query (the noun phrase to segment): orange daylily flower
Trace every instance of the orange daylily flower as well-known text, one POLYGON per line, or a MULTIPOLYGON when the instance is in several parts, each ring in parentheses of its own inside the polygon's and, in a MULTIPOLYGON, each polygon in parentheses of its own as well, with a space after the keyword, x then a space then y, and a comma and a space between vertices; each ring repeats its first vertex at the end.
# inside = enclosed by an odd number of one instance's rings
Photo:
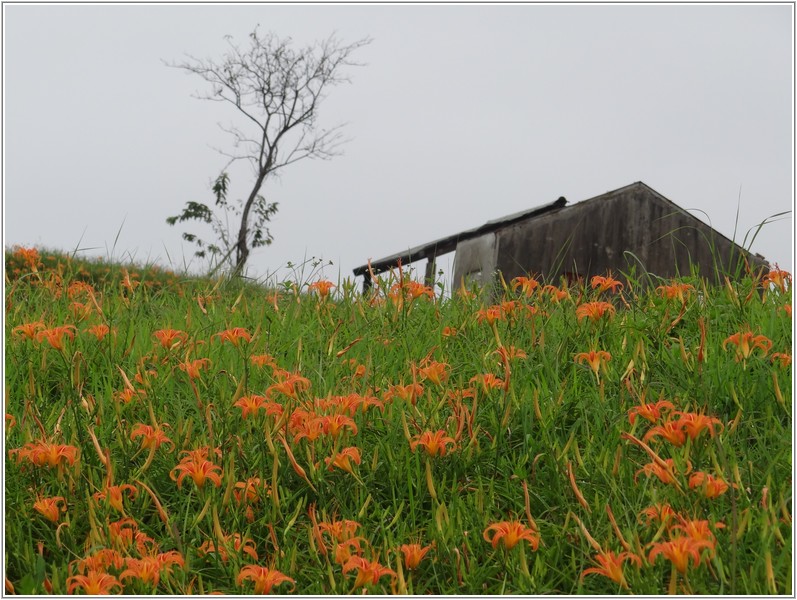
POLYGON ((108 524, 108 531, 110 544, 116 549, 127 550, 135 542, 137 548, 141 554, 150 554, 152 549, 157 550, 158 544, 149 536, 139 530, 138 525, 134 519, 128 517, 108 524))
POLYGON ((126 491, 129 499, 132 500, 136 497, 138 491, 136 487, 130 484, 124 484, 122 485, 108 486, 104 491, 98 492, 92 495, 95 501, 103 501, 107 498, 109 504, 116 510, 123 513, 123 496, 126 491))
POLYGON ((564 299, 570 297, 569 292, 565 289, 561 289, 555 286, 551 285, 546 285, 541 289, 541 294, 550 296, 551 300, 557 303, 564 299))
POLYGON ((131 387, 127 387, 121 391, 114 392, 114 398, 124 404, 128 404, 135 399, 141 396, 145 397, 147 395, 145 389, 140 389, 136 390, 131 387))
POLYGON ((606 363, 612 359, 611 354, 607 351, 601 351, 603 350, 594 351, 582 352, 575 355, 575 361, 579 363, 587 363, 596 376, 596 378, 599 374, 599 370, 603 367, 605 368, 606 363))
POLYGON ((667 285, 662 285, 656 288, 656 291, 665 299, 669 300, 676 299, 683 304, 688 300, 694 288, 692 285, 672 281, 667 285))
POLYGON ((42 329, 46 329, 46 325, 41 321, 25 323, 17 326, 12 329, 12 337, 26 338, 32 340, 36 339, 37 332, 42 329))
MULTIPOLYGON (((666 484, 670 484, 675 482, 675 476, 676 472, 673 459, 663 459, 664 466, 655 461, 646 464, 635 473, 634 480, 636 483, 637 478, 640 473, 644 473, 647 476, 655 475, 661 481, 666 484)), ((688 463, 687 468, 687 474, 691 469, 691 464, 688 463)))
POLYGON ((590 302, 579 305, 576 309, 576 313, 579 323, 585 318, 589 318, 591 321, 596 322, 601 319, 604 315, 608 314, 610 317, 614 315, 616 311, 612 304, 605 302, 590 302))
POLYGON ((661 436, 678 448, 686 442, 686 434, 679 421, 668 420, 660 425, 652 428, 643 436, 643 441, 647 442, 654 437, 661 436))
POLYGON ((340 414, 337 414, 329 416, 324 416, 320 418, 322 423, 324 433, 331 436, 333 439, 342 433, 345 428, 349 429, 353 435, 357 433, 358 430, 355 421, 350 417, 340 414))
POLYGON ((250 356, 250 362, 254 365, 260 367, 266 366, 270 366, 274 368, 278 367, 276 361, 273 356, 266 354, 260 355, 254 355, 250 356))
POLYGON ((275 569, 271 569, 257 565, 247 565, 242 567, 236 579, 237 586, 241 586, 244 581, 248 580, 254 582, 254 594, 270 594, 273 587, 288 582, 295 585, 295 580, 287 576, 275 569))
POLYGON ((66 500, 60 496, 54 497, 39 497, 33 504, 33 508, 48 520, 54 523, 58 523, 61 512, 66 512, 66 500))
POLYGON ((182 463, 189 462, 198 462, 210 459, 211 454, 220 459, 222 455, 221 449, 217 447, 211 449, 208 445, 207 446, 199 447, 192 450, 185 450, 181 452, 182 458, 180 462, 182 463))
POLYGON ((189 378, 196 379, 200 377, 202 370, 206 370, 211 362, 209 358, 201 358, 190 361, 181 362, 177 365, 182 371, 186 373, 189 378))
POLYGON ((364 587, 368 585, 376 585, 381 577, 388 575, 395 580, 397 577, 396 573, 392 570, 383 566, 376 561, 369 561, 359 556, 352 556, 343 566, 343 572, 347 573, 353 570, 357 570, 357 575, 354 586, 357 587, 364 587))
POLYGON ((357 465, 361 465, 361 458, 359 449, 356 447, 348 447, 341 450, 332 457, 325 458, 325 462, 328 466, 328 470, 332 470, 333 467, 337 467, 353 475, 353 468, 351 464, 352 460, 357 465))
POLYGON ((171 349, 180 344, 184 344, 188 339, 188 334, 184 331, 168 328, 155 331, 152 336, 156 337, 163 348, 171 349))
MULTIPOLYGON (((346 365, 353 371, 352 378, 355 379, 361 378, 365 375, 366 371, 366 366, 363 364, 359 364, 356 359, 352 358, 347 360, 343 359, 342 363, 346 365)), ((340 355, 342 351, 338 353, 340 355)))
POLYGON ((512 279, 511 284, 513 292, 519 288, 521 288, 522 293, 529 298, 540 285, 538 281, 531 277, 520 276, 512 279))
POLYGON ((265 410, 267 416, 275 416, 277 420, 281 417, 284 411, 284 407, 280 404, 272 401, 268 401, 263 404, 261 408, 265 410))
POLYGON ((503 313, 509 317, 514 317, 515 312, 519 305, 519 302, 514 300, 505 301, 501 302, 500 307, 503 313))
POLYGON ((46 279, 40 282, 50 293, 53 299, 57 299, 62 296, 63 278, 57 272, 50 271, 46 279))
POLYGON ((666 409, 671 410, 675 408, 672 402, 665 400, 660 400, 655 403, 641 404, 631 408, 628 412, 629 423, 633 425, 638 415, 646 419, 652 423, 655 423, 661 416, 662 411, 666 409))
POLYGON ((422 296, 426 296, 429 298, 434 299, 434 292, 432 288, 416 281, 407 281, 404 285, 406 295, 413 301, 422 296))
POLYGON ((232 405, 242 409, 242 418, 246 419, 250 414, 256 416, 259 409, 264 407, 264 405, 267 401, 265 397, 253 394, 242 396, 232 405))
POLYGON ((445 326, 442 331, 441 333, 442 337, 452 337, 457 336, 458 332, 457 328, 452 327, 448 326, 445 326))
POLYGON ((491 326, 496 320, 504 320, 506 316, 503 310, 500 306, 491 306, 480 310, 476 314, 478 323, 485 321, 491 326))
POLYGON ((424 391, 423 385, 418 383, 412 383, 414 384, 402 385, 391 385, 384 394, 383 397, 384 402, 389 402, 396 396, 415 405, 417 402, 418 397, 422 395, 424 391))
POLYGON ((620 281, 615 279, 610 274, 606 277, 602 276, 593 276, 591 279, 591 287, 598 290, 599 294, 610 289, 613 293, 620 289, 624 287, 620 281))
MULTIPOLYGON (((395 306, 399 307, 403 307, 404 301, 403 287, 400 283, 396 283, 391 286, 388 297, 395 306)), ((385 299, 381 299, 374 297, 371 302, 371 306, 383 305, 385 299)))
POLYGON ((103 324, 98 324, 86 329, 85 332, 89 334, 94 336, 98 341, 102 341, 111 331, 107 325, 103 324))
POLYGON ((355 393, 344 396, 340 396, 334 397, 341 412, 348 413, 353 416, 360 408, 364 414, 370 406, 377 406, 381 411, 384 407, 384 403, 372 396, 366 395, 365 396, 355 393))
POLYGON ((583 580, 584 576, 590 574, 595 574, 604 576, 612 580, 623 588, 628 590, 628 586, 623 573, 622 564, 625 560, 630 560, 639 566, 643 563, 639 556, 630 552, 622 552, 617 554, 612 551, 600 551, 593 558, 598 566, 585 569, 581 575, 580 580, 583 580))
POLYGON ((50 346, 58 350, 64 350, 64 336, 73 341, 75 337, 76 327, 69 324, 42 330, 37 332, 36 336, 36 340, 40 342, 46 339, 50 346))
POLYGON ((294 433, 303 428, 306 422, 312 419, 317 419, 318 415, 313 411, 307 410, 301 406, 294 409, 291 413, 288 419, 288 428, 291 433, 294 433))
POLYGON ((773 285, 783 293, 786 293, 786 284, 789 283, 789 288, 791 287, 792 277, 789 272, 777 268, 771 269, 769 273, 762 278, 762 283, 766 289, 771 285, 773 285))
POLYGON ((711 548, 710 542, 703 540, 695 540, 686 536, 680 536, 674 538, 669 541, 654 543, 648 557, 648 562, 653 565, 656 557, 661 554, 673 564, 680 573, 685 574, 688 567, 689 559, 691 557, 696 567, 700 564, 701 550, 705 548, 711 548))
POLYGON ((106 571, 108 567, 112 567, 117 570, 123 569, 124 563, 124 558, 117 550, 109 548, 103 548, 84 558, 75 560, 69 564, 70 572, 74 569, 79 573, 84 573, 91 570, 100 571, 106 571))
POLYGON ((449 364, 435 361, 430 361, 425 366, 420 368, 418 371, 422 378, 426 380, 427 379, 436 385, 440 385, 448 379, 449 373, 449 364))
POLYGON ((122 281, 120 282, 122 286, 131 292, 134 292, 137 287, 142 283, 135 279, 139 277, 138 273, 134 273, 130 274, 127 269, 122 269, 122 281))
POLYGON ((468 382, 472 384, 476 383, 480 385, 485 394, 488 394, 490 390, 504 386, 505 381, 490 373, 473 376, 468 382))
POLYGON ((337 287, 330 281, 322 280, 308 285, 309 289, 316 292, 321 299, 326 299, 330 293, 331 289, 337 287))
POLYGON ((185 561, 181 554, 175 551, 171 551, 152 556, 152 555, 139 558, 127 557, 125 561, 127 567, 119 576, 120 581, 130 578, 136 578, 145 583, 150 583, 153 587, 157 586, 163 573, 171 573, 174 565, 185 566, 185 561))
POLYGON ((426 296, 434 300, 434 292, 432 288, 419 282, 409 280, 402 283, 396 283, 392 285, 388 297, 398 306, 402 306, 405 298, 411 302, 422 296, 426 296))
POLYGON ((728 490, 729 486, 726 482, 709 474, 702 472, 695 472, 690 477, 688 483, 690 489, 701 488, 705 496, 710 499, 715 498, 723 494, 728 490))
POLYGON ((333 558, 335 563, 341 565, 345 565, 353 555, 360 556, 363 551, 361 544, 363 542, 368 543, 363 537, 354 537, 339 543, 335 544, 334 549, 333 558))
POLYGON ((202 488, 209 479, 216 487, 221 487, 221 480, 222 468, 206 460, 197 461, 191 460, 184 460, 173 469, 170 473, 170 478, 177 482, 178 488, 181 488, 183 479, 187 476, 191 477, 197 487, 202 488), (179 471, 179 475, 175 476, 176 471, 179 471))
POLYGON ((74 281, 69 285, 67 290, 67 294, 70 299, 79 296, 92 296, 96 291, 92 285, 88 283, 77 280, 79 281, 74 281))
POLYGON ((764 356, 766 356, 774 343, 765 336, 761 335, 754 336, 750 330, 734 334, 725 339, 723 343, 723 349, 726 349, 728 344, 733 344, 736 346, 735 361, 745 360, 751 356, 756 348, 762 350, 764 356))
POLYGON ((339 520, 330 522, 319 522, 317 525, 320 533, 326 533, 332 537, 337 543, 342 543, 348 540, 355 538, 357 529, 362 526, 358 522, 351 520, 339 520))
POLYGON ((236 327, 221 332, 215 335, 223 342, 228 342, 238 347, 241 341, 251 342, 252 337, 246 328, 236 327))
POLYGON ((6 427, 6 431, 8 431, 12 428, 15 427, 17 422, 15 416, 9 413, 5 413, 6 427))
POLYGON ((548 313, 545 312, 535 306, 526 305, 522 308, 524 308, 524 314, 528 319, 537 315, 547 316, 548 313))
MULTIPOLYGON (((138 423, 131 432, 130 437, 132 441, 139 437, 143 437, 141 444, 141 449, 159 448, 162 444, 167 443, 173 448, 174 444, 165 434, 163 430, 159 428, 156 429, 149 425, 138 423)), ((168 427, 168 424, 163 425, 168 427)))
POLYGON ((311 384, 308 379, 296 373, 283 372, 279 372, 274 375, 278 378, 278 382, 268 387, 266 391, 266 395, 270 400, 274 392, 280 393, 295 399, 298 399, 298 393, 309 389, 311 384))
POLYGON ((134 519, 130 518, 124 518, 108 524, 108 537, 110 545, 115 549, 124 550, 130 547, 134 543, 135 535, 138 531, 138 526, 134 519))
POLYGON ((116 590, 121 591, 123 586, 116 577, 102 571, 91 569, 84 575, 75 575, 67 579, 67 594, 74 594, 76 589, 81 588, 86 595, 110 595, 116 590))
POLYGON ((433 545, 428 545, 423 547, 418 543, 413 543, 409 544, 404 544, 399 547, 404 556, 404 565, 407 570, 412 570, 417 569, 426 554, 432 549, 433 545))
POLYGON ((786 368, 792 365, 792 355, 789 353, 781 353, 773 353, 770 359, 773 363, 777 362, 779 367, 786 368))
POLYGON ((70 304, 70 311, 72 314, 74 319, 79 322, 83 321, 91 315, 93 311, 93 307, 91 304, 75 301, 70 304))
POLYGON ((260 498, 260 491, 264 492, 266 495, 270 494, 268 483, 265 482, 258 477, 253 477, 248 479, 244 482, 240 481, 235 483, 233 494, 238 504, 246 503, 251 504, 257 503, 260 498))
POLYGON ((677 516, 677 514, 668 503, 656 504, 645 509, 639 513, 639 520, 641 524, 649 525, 657 521, 663 523, 668 522, 677 516))
POLYGON ((213 541, 204 541, 197 549, 199 557, 202 557, 212 553, 218 554, 221 561, 226 563, 229 559, 227 547, 232 547, 235 552, 239 553, 243 552, 250 556, 253 560, 258 561, 255 542, 250 537, 243 537, 238 532, 230 535, 226 535, 217 549, 213 541))
POLYGON ((493 352, 498 354, 502 362, 508 362, 514 359, 523 359, 527 358, 526 352, 522 349, 511 346, 506 347, 504 346, 500 346, 493 352))
POLYGON ((26 459, 35 466, 62 467, 67 464, 71 466, 78 460, 78 448, 68 445, 50 443, 44 440, 36 442, 29 442, 23 447, 9 450, 9 459, 16 454, 16 460, 18 464, 24 459, 26 459))
POLYGON ((540 534, 533 528, 528 527, 517 521, 502 521, 490 525, 483 531, 483 537, 486 541, 491 543, 493 548, 497 548, 499 541, 503 543, 507 550, 511 550, 517 543, 523 540, 528 541, 534 551, 537 551, 540 541, 540 534), (496 532, 490 537, 490 532, 494 530, 496 532))
MULTIPOLYGON (((138 368, 134 376, 134 381, 146 387, 151 387, 152 384, 151 379, 158 378, 158 373, 156 369, 152 368, 147 368, 142 371, 142 370, 138 368)), ((146 395, 145 390, 138 390, 142 395, 146 395)))
POLYGON ((696 439, 699 434, 706 428, 709 432, 711 437, 715 436, 714 425, 718 425, 724 430, 724 425, 719 419, 696 413, 688 413, 677 411, 680 416, 677 423, 692 440, 696 439))
POLYGON ((688 520, 678 515, 679 523, 674 525, 670 529, 670 533, 674 530, 681 530, 683 534, 696 541, 704 540, 709 542, 712 555, 717 542, 711 528, 718 529, 726 527, 723 522, 717 522, 712 525, 708 520, 688 520))
MULTIPOLYGON (((307 439, 309 442, 313 442, 320 437, 325 434, 324 418, 311 414, 311 415, 289 426, 295 431, 293 439, 294 443, 303 438, 307 439)), ((298 409, 292 414, 295 414, 302 409, 298 409)))
POLYGON ((40 263, 40 255, 37 249, 33 247, 31 248, 27 248, 19 246, 16 246, 13 252, 13 256, 21 261, 31 268, 33 272, 37 272, 37 267, 40 263))
POLYGON ((438 456, 444 456, 446 452, 446 446, 449 444, 456 447, 456 441, 452 438, 446 435, 445 430, 438 430, 434 432, 426 431, 413 439, 410 443, 411 450, 414 452, 418 445, 421 445, 431 457, 438 456))

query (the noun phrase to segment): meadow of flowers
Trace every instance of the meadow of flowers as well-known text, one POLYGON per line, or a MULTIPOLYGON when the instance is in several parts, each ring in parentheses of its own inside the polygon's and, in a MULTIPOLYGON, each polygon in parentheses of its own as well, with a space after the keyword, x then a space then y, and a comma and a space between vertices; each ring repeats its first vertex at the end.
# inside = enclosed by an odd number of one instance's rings
POLYGON ((524 276, 500 284, 493 295, 460 288, 448 294, 413 280, 398 268, 363 296, 351 281, 287 281, 272 288, 163 274, 150 281, 124 269, 98 274, 68 261, 47 264, 34 248, 7 251, 5 291, 5 588, 7 593, 96 594, 349 594, 364 591, 383 594, 792 594, 792 476, 791 275, 776 269, 712 287, 696 276, 667 281, 621 283, 609 274, 574 286, 524 276))

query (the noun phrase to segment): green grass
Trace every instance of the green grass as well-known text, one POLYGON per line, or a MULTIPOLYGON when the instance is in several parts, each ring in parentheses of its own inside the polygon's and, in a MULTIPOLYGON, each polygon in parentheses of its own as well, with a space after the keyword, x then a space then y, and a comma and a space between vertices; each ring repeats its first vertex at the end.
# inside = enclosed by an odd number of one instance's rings
POLYGON ((357 560, 342 564, 326 526, 341 520, 356 521, 358 541, 347 549, 390 570, 367 588, 373 593, 436 594, 664 594, 792 594, 792 370, 775 355, 791 353, 791 288, 778 289, 750 276, 713 288, 695 276, 678 280, 693 287, 682 301, 632 283, 616 293, 575 286, 558 302, 539 285, 530 296, 510 286, 499 287, 500 318, 489 324, 482 296, 438 292, 413 298, 404 273, 379 282, 367 297, 345 280, 325 299, 304 280, 288 281, 271 289, 231 281, 190 278, 153 269, 93 263, 43 253, 37 260, 6 252, 5 577, 17 593, 79 592, 86 559, 108 548, 119 562, 96 569, 119 582, 111 591, 176 594, 253 592, 253 581, 242 579, 247 565, 266 566, 294 580, 274 587, 276 593, 345 594, 356 591, 357 560), (674 484, 638 471, 653 460, 638 442, 675 412, 704 414, 718 421, 680 446, 654 435, 645 442, 658 457, 675 461, 674 484), (709 521, 712 548, 698 547, 682 575, 664 555, 648 559, 657 544, 681 537, 677 519, 709 521), (219 479, 199 486, 187 475, 178 488, 175 469, 186 451, 204 447, 219 479), (627 588, 607 577, 582 572, 595 565, 596 545, 607 551, 632 553, 621 567, 627 588), (486 528, 504 521, 520 521, 531 537, 510 548, 484 540, 486 528), (31 445, 45 441, 78 449, 75 464, 38 465, 31 445), (338 414, 349 417, 337 438, 327 430, 312 441, 300 434, 302 409, 310 423, 338 414), (654 424, 639 416, 631 426, 628 413, 641 402, 671 401, 674 409, 654 424), (150 453, 133 434, 138 425, 160 426, 171 442, 150 453), (422 432, 439 430, 450 438, 444 455, 430 456, 417 442, 422 432), (328 469, 325 460, 346 447, 357 447, 361 460, 351 471, 328 469), (712 499, 689 481, 699 471, 728 482, 728 490, 712 499), (93 495, 106 490, 109 484, 134 486, 121 511, 93 495), (745 360, 738 360, 732 334, 749 331, 765 337, 745 360), (399 546, 416 542, 431 547, 416 570, 405 569, 399 546), (656 504, 669 504, 677 515, 671 523, 646 523, 639 513, 656 504), (135 558, 162 556, 158 584, 141 578, 135 558), (578 318, 577 308, 591 301, 609 302, 615 310, 595 320, 578 318), (37 498, 63 497, 53 523, 33 507, 37 498), (597 374, 576 356, 594 349, 611 355, 597 374), (276 387, 290 372, 310 382, 293 397, 276 387), (73 324, 59 350, 40 331, 73 324), (259 394, 263 407, 245 418, 237 400, 259 394), (249 502, 238 500, 243 484, 255 477, 262 483, 249 502), (424 386, 413 405, 395 386, 414 383, 424 386), (232 344, 217 334, 241 327, 251 339, 232 344), (504 363, 496 352, 500 342, 526 354, 504 363), (154 332, 171 328, 184 333, 165 347, 154 332), (477 378, 490 373, 507 384, 485 390, 477 378), (184 363, 207 358, 197 378, 189 378, 184 363), (349 414, 340 406, 345 398, 371 400, 349 414), (442 362, 443 379, 436 384, 424 368, 442 362), (235 534, 250 542, 238 549, 219 538, 235 534), (121 524, 131 537, 113 542, 111 532, 121 524), (99 341, 89 330, 100 324, 112 332, 99 341), (255 365, 252 356, 272 356, 274 365, 255 365), (207 552, 209 542, 226 552, 207 552))

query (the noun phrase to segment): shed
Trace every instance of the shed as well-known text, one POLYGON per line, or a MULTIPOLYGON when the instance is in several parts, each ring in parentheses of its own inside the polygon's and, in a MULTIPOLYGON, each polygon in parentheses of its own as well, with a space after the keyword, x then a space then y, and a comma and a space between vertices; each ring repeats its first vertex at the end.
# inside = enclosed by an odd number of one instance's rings
MULTIPOLYGON (((691 265, 698 266, 700 275, 713 282, 724 276, 738 274, 745 261, 754 269, 769 267, 763 257, 749 253, 729 239, 642 182, 632 184, 571 205, 562 197, 553 202, 490 221, 484 225, 426 243, 372 262, 371 269, 374 274, 427 258, 426 280, 434 280, 436 258, 455 250, 454 281, 457 286, 461 280, 489 285, 499 271, 507 281, 517 276, 532 274, 556 281, 562 276, 572 280, 611 272, 620 279, 635 264, 638 272, 646 272, 665 278, 689 274, 691 265)), ((367 264, 354 269, 355 276, 364 275, 363 291, 372 284, 367 264)))

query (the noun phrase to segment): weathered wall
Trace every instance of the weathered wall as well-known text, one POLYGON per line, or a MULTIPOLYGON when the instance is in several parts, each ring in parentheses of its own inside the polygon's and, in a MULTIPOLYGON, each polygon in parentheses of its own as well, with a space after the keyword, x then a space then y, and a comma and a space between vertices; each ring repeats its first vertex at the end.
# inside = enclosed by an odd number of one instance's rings
POLYGON ((490 283, 496 267, 497 250, 496 237, 495 233, 489 233, 482 236, 461 242, 457 245, 453 268, 455 285, 459 285, 464 277, 466 286, 472 281, 484 286, 490 283))
MULTIPOLYGON (((647 271, 663 277, 690 274, 690 261, 699 265, 701 275, 714 280, 714 261, 711 244, 726 270, 730 270, 732 244, 725 238, 669 201, 658 196, 644 185, 633 185, 614 194, 595 198, 497 231, 498 254, 496 264, 507 280, 526 273, 535 273, 556 279, 563 274, 576 274, 586 278, 612 270, 617 276, 637 261, 625 251, 634 253, 647 271)), ((637 274, 643 270, 637 264, 637 274)), ((738 247, 735 255, 738 261, 738 247)))

